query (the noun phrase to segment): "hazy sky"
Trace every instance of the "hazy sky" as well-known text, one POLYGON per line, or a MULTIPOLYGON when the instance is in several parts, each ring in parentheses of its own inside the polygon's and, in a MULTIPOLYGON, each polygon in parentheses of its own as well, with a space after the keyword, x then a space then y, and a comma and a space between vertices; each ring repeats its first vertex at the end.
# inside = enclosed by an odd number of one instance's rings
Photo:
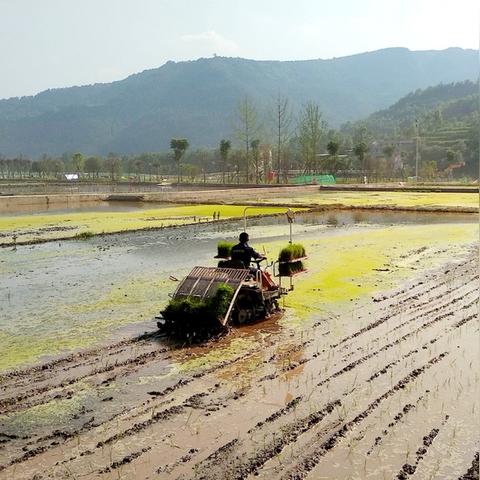
POLYGON ((190 0, 0 0, 0 98, 33 94, 48 88, 78 85, 122 79, 132 73, 159 66, 169 60, 181 60, 209 57, 214 54, 259 59, 297 59, 330 58, 395 46, 407 47, 413 50, 442 49, 452 46, 479 48, 479 0, 190 0))

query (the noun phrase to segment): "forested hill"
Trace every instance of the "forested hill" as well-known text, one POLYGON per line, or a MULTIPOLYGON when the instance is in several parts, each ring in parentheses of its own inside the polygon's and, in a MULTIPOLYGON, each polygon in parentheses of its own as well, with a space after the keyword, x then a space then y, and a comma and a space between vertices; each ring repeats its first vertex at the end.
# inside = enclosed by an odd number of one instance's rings
POLYGON ((395 145, 398 140, 412 140, 418 133, 420 154, 422 165, 432 169, 431 174, 437 170, 447 172, 453 165, 456 169, 455 175, 459 176, 466 175, 478 177, 479 144, 478 135, 480 125, 479 86, 478 82, 467 81, 448 84, 443 84, 409 93, 387 109, 381 110, 358 122, 349 122, 342 127, 343 134, 352 135, 356 132, 363 132, 368 138, 376 140, 381 145, 395 145))
POLYGON ((247 94, 252 98, 260 113, 265 112, 277 92, 287 96, 295 111, 308 100, 318 103, 327 121, 335 127, 349 120, 357 120, 390 105, 409 92, 432 85, 478 78, 478 51, 455 48, 439 51, 411 51, 401 47, 327 60, 293 61, 260 61, 219 57, 179 63, 169 62, 159 68, 142 72, 117 82, 45 91, 35 96, 0 101, 0 153, 6 155, 24 154, 32 156, 78 151, 88 154, 129 153, 167 150, 171 137, 187 137, 192 147, 218 145, 220 138, 232 138, 238 101, 247 94))
MULTIPOLYGON (((428 130, 445 122, 465 122, 470 123, 478 116, 479 108, 479 82, 465 81, 455 83, 443 84, 414 91, 403 97, 389 108, 376 112, 360 123, 367 127, 374 135, 410 134, 416 120, 422 130, 428 130)), ((355 126, 350 124, 350 128, 355 126)))

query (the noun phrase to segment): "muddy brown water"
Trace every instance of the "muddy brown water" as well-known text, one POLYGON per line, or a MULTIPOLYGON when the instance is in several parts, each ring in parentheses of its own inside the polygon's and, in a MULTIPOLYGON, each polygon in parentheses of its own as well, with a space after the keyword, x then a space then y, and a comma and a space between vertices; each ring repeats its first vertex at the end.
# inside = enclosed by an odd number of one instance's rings
MULTIPOLYGON (((319 316, 300 329, 286 328, 278 317, 243 329, 205 345, 188 347, 170 344, 133 318, 126 323, 122 335, 88 350, 62 356, 0 377, 0 479, 80 478, 265 479, 429 478, 450 479, 466 474, 474 460, 478 442, 478 373, 479 343, 477 258, 473 255, 453 260, 447 265, 413 277, 405 284, 338 315, 319 316), (147 329, 144 337, 135 336, 147 329)), ((128 283, 131 277, 150 278, 156 274, 181 276, 193 263, 209 262, 218 239, 235 235, 241 222, 96 238, 83 242, 54 243, 1 252, 2 330, 23 332, 29 328, 40 337, 55 340, 62 330, 79 328, 73 310, 63 307, 84 302, 108 284, 128 283), (52 310, 60 317, 52 319, 52 310)), ((367 221, 372 226, 401 221, 398 213, 381 213, 377 216, 330 212, 299 216, 296 233, 298 240, 319 228, 323 234, 339 228, 355 228, 367 221)), ((280 218, 249 220, 249 230, 258 236, 257 243, 287 238, 280 218)), ((414 214, 402 221, 420 223, 450 221, 445 216, 414 214)))
POLYGON ((35 205, 27 205, 9 206, 7 211, 1 212, 11 216, 15 216, 37 214, 42 215, 50 213, 52 214, 73 213, 118 212, 128 212, 145 209, 164 208, 175 206, 173 203, 149 203, 129 201, 106 201, 97 201, 73 202, 67 205, 53 204, 43 206, 35 205))
MULTIPOLYGON (((160 282, 157 303, 161 304, 176 285, 168 280, 171 275, 179 279, 195 265, 214 265, 213 257, 219 239, 227 238, 234 240, 243 226, 243 219, 224 223, 95 237, 85 241, 50 242, 45 244, 20 247, 15 251, 9 248, 0 249, 0 328, 11 334, 45 338, 63 331, 75 330, 77 323, 96 320, 96 312, 79 312, 78 306, 90 302, 95 296, 104 301, 117 290, 128 298, 128 288, 138 288, 132 282, 143 283, 153 281, 160 282)), ((476 222, 474 215, 396 212, 328 211, 297 214, 294 229, 294 240, 310 237, 316 231, 327 234, 336 230, 368 226, 373 227, 385 225, 476 222)), ((251 233, 252 243, 258 250, 262 250, 262 243, 288 238, 288 227, 283 216, 248 219, 248 229, 251 233)), ((131 332, 142 333, 143 323, 133 307, 130 321, 121 323, 131 332)), ((114 332, 117 309, 111 312, 103 305, 100 316, 113 318, 110 328, 114 332)), ((112 297, 111 302, 119 301, 117 297, 112 297)), ((96 334, 83 331, 84 335, 96 334)))

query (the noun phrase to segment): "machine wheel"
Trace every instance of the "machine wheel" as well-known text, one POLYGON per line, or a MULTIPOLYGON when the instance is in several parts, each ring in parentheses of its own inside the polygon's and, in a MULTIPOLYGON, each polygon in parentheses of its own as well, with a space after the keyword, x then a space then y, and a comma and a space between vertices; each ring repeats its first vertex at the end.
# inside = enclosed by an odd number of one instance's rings
POLYGON ((236 300, 232 314, 232 322, 238 324, 243 324, 252 322, 258 318, 260 309, 265 307, 259 303, 259 295, 257 291, 245 289, 240 292, 236 300))
POLYGON ((253 310, 249 309, 240 309, 235 312, 234 319, 235 323, 242 324, 247 323, 251 321, 253 316, 253 310))

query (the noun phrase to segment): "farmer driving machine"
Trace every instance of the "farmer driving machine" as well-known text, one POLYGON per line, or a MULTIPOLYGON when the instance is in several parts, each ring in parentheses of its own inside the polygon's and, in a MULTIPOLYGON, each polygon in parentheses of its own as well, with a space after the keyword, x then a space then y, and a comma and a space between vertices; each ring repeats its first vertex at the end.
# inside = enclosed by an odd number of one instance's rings
MULTIPOLYGON (((293 289, 292 277, 304 270, 302 261, 306 258, 303 246, 292 244, 290 235, 290 244, 280 252, 279 259, 262 267, 261 263, 267 259, 263 256, 251 260, 256 264, 256 268, 250 268, 232 254, 233 243, 219 241, 217 254, 215 258, 219 260, 217 267, 196 266, 178 285, 169 303, 158 318, 158 328, 170 335, 191 338, 201 338, 226 330, 228 326, 255 322, 267 318, 273 313, 280 310, 279 299, 293 289), (288 288, 281 286, 282 277, 289 277, 290 283, 288 288), (278 277, 278 282, 273 279, 278 277)), ((290 211, 287 215, 289 222, 293 222, 293 216, 290 211)))

